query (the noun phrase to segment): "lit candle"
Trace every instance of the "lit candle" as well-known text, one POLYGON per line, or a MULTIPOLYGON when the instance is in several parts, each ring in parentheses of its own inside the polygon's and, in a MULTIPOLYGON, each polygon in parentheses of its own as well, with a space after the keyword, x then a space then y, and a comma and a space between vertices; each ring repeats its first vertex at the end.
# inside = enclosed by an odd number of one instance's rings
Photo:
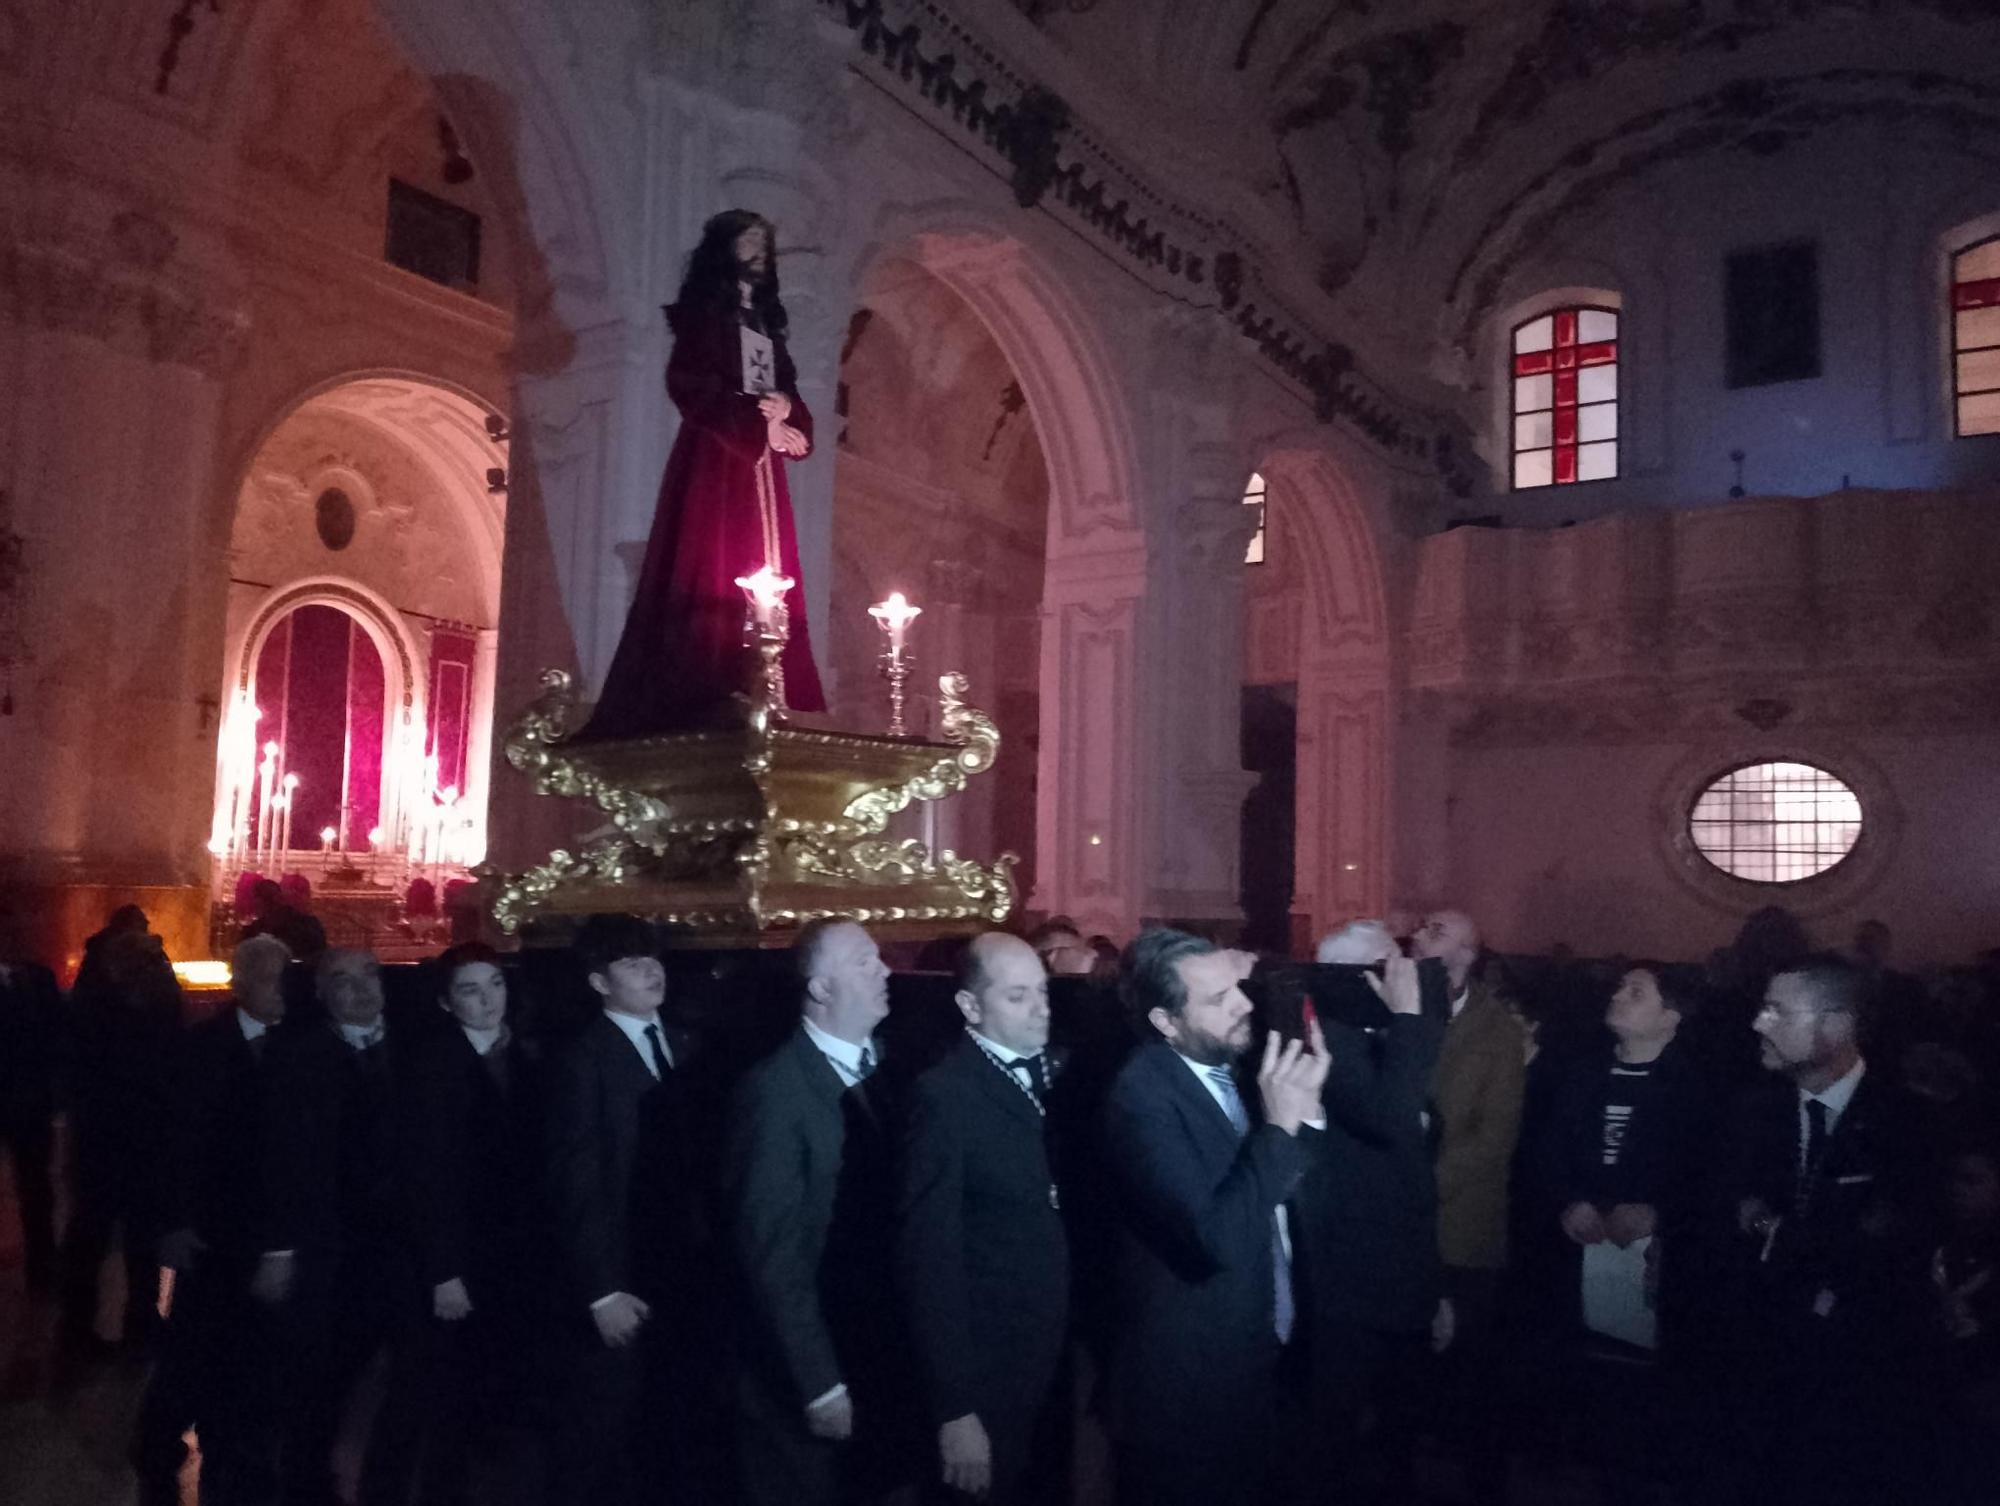
POLYGON ((337 835, 335 828, 329 826, 322 829, 320 836, 323 854, 331 851, 332 846, 337 835))
POLYGON ((269 839, 272 803, 276 796, 275 771, 279 748, 277 742, 266 742, 259 766, 257 784, 257 819, 255 847, 258 863, 262 864, 269 839))
POLYGON ((295 774, 288 773, 283 777, 282 786, 284 792, 279 855, 292 851, 292 817, 295 804, 295 794, 301 782, 300 777, 295 774))
POLYGON ((770 628, 783 605, 785 596, 795 585, 795 581, 774 571, 768 563, 750 576, 735 578, 735 582, 750 598, 758 626, 764 629, 770 628))
POLYGON ((908 602, 903 593, 897 591, 891 593, 885 600, 870 607, 869 613, 888 634, 891 654, 899 657, 904 649, 908 626, 923 609, 908 602))

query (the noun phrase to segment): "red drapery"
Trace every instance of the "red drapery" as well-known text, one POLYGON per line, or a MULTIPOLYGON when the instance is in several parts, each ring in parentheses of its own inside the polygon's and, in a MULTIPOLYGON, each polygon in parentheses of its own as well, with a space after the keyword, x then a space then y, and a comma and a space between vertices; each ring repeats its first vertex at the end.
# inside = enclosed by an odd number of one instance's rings
POLYGON ((252 684, 261 713, 260 736, 280 745, 282 770, 297 777, 291 826, 294 849, 317 850, 324 828, 343 833, 345 847, 366 852, 368 831, 379 823, 386 678, 379 651, 361 623, 339 608, 315 603, 297 608, 276 624, 259 653, 252 684))
POLYGON ((476 636, 471 630, 441 623, 432 629, 429 658, 429 719, 427 756, 435 760, 436 788, 466 791, 476 636))

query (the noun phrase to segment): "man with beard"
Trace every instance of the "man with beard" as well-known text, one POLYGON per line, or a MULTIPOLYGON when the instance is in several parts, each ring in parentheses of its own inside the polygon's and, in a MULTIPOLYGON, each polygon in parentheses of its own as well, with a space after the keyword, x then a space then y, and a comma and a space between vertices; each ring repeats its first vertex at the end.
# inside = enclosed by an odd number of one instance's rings
POLYGON ((916 1083, 907 1129, 898 1216, 898 1272, 916 1358, 920 1400, 936 1433, 937 1475, 953 1490, 1001 1504, 1059 1499, 1067 1493, 1050 1413, 1066 1334, 1069 1280, 1068 1249, 1046 1129, 1053 1072, 1046 1052, 1050 1023, 1047 973, 1030 945, 1018 937, 989 932, 974 939, 962 962, 955 1000, 965 1020, 965 1037, 916 1083))
POLYGON ((783 461, 808 457, 814 432, 785 342, 788 319, 779 295, 774 228, 758 214, 733 209, 708 220, 668 317, 674 336, 666 387, 682 419, 661 485, 656 514, 632 608, 586 736, 633 737, 697 727, 728 710, 732 695, 747 688, 749 666, 743 645, 744 593, 734 582, 765 567, 792 583, 788 641, 781 661, 786 701, 794 710, 823 711, 824 701, 807 634, 801 568, 783 461))
POLYGON ((1324 1124, 1320 1095, 1329 1065, 1316 1021, 1305 1042, 1268 1035, 1256 1070, 1256 1107, 1245 1104, 1235 1070, 1252 1049, 1251 1003, 1241 989, 1246 959, 1183 932, 1161 929, 1142 933, 1125 954, 1121 983, 1131 1014, 1156 1037, 1133 1053, 1112 1087, 1104 1123, 1108 1171, 1122 1201, 1121 1311, 1109 1375, 1109 1429, 1116 1452, 1120 1506, 1228 1506, 1262 1500, 1274 1479, 1279 1364, 1295 1322, 1286 1203, 1297 1189, 1324 1124))
POLYGON ((743 1303, 744 1336, 736 1395, 739 1475, 745 1499, 760 1506, 834 1506, 844 1500, 870 1500, 896 1479, 897 1380, 903 1367, 887 1276, 892 1190, 874 1030, 888 1014, 888 970, 867 930, 849 920, 827 920, 806 925, 792 948, 802 991, 799 1027, 778 1050, 750 1070, 735 1093, 724 1149, 721 1182, 743 1303))
POLYGON ((1892 1080, 1871 1071, 1859 1045, 1869 979, 1845 960, 1813 958, 1773 976, 1753 1025, 1773 1088, 1746 1101, 1728 1143, 1739 1151, 1730 1186, 1746 1298, 1738 1373, 1750 1388, 1738 1413, 1749 1424, 1749 1499, 1817 1505, 1891 1500, 1903 1494, 1890 1474, 1908 1465, 1908 1366, 1927 1294, 1924 1269, 1928 1232, 1917 1216, 1919 1142, 1914 1105, 1892 1080))

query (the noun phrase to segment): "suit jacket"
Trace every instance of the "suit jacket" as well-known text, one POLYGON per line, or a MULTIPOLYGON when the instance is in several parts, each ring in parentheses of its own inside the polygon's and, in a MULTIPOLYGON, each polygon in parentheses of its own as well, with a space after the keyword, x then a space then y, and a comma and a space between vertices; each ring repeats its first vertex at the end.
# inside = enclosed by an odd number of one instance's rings
POLYGON ((394 1029, 366 1051, 350 1046, 330 1019, 308 1015, 285 1023, 266 1037, 271 1089, 267 1106, 266 1142, 273 1246, 325 1254, 367 1252, 406 1254, 397 1134, 409 1043, 394 1029))
POLYGON ((1068 1251, 1044 1119, 1026 1093, 971 1040, 966 1036, 915 1081, 903 1142, 896 1262, 916 1365, 921 1406, 934 1425, 976 1412, 990 1428, 995 1415, 1030 1420, 1045 1402, 1066 1339, 1069 1283, 1068 1251))
POLYGON ((272 1248, 266 1155, 269 1031, 255 1049, 243 1036, 234 1006, 185 1031, 174 1054, 161 1227, 169 1230, 191 1228, 209 1248, 225 1256, 250 1256, 272 1248))
POLYGON ((801 1028, 741 1080, 731 1105, 722 1157, 722 1180, 730 1247, 745 1300, 744 1379, 776 1401, 781 1415, 798 1415, 806 1405, 842 1382, 864 1396, 893 1370, 892 1291, 887 1278, 891 1187, 878 1075, 851 1089, 801 1028))
POLYGON ((1474 980, 1466 1006, 1447 1027, 1436 1067, 1432 1098, 1437 1138, 1436 1168, 1440 1251, 1445 1266, 1467 1269, 1499 1269, 1507 1264, 1508 1191, 1526 1081, 1526 1060, 1521 1029, 1487 984, 1474 980))
POLYGON ((1115 1442, 1151 1452, 1208 1457, 1253 1457, 1270 1414, 1280 1349, 1274 1329, 1273 1212, 1296 1192, 1313 1151, 1311 1130, 1296 1137, 1262 1123, 1240 1138, 1219 1105, 1170 1046, 1156 1039, 1133 1052, 1112 1086, 1104 1118, 1105 1155, 1121 1200, 1120 1309, 1109 1371, 1109 1429, 1115 1442))
POLYGON ((540 1061, 532 1043, 513 1033, 484 1058, 455 1024, 423 1035, 411 1048, 399 1118, 402 1192, 420 1280, 425 1290, 454 1278, 465 1280, 476 1304, 529 1285, 535 1272, 539 1228, 546 1223, 535 1196, 541 1135, 538 1094, 540 1061))
POLYGON ((658 1306, 675 1296, 694 1297, 700 1285, 680 1266, 700 1221, 698 1177, 689 1162, 700 1140, 691 1123, 696 1096, 689 1042, 677 1032, 664 1030, 675 1064, 664 1081, 656 1080, 621 1028, 599 1011, 555 1058, 548 1085, 545 1153, 552 1221, 565 1305, 580 1314, 597 1298, 622 1290, 658 1306))
POLYGON ((1378 1030, 1365 1031, 1322 1021, 1332 1062, 1323 1095, 1328 1124, 1323 1146, 1299 1188, 1292 1223, 1302 1289, 1301 1309, 1326 1322, 1394 1332, 1428 1332, 1441 1292, 1436 1185, 1423 1115, 1443 1033, 1441 1022, 1423 1015, 1396 1016, 1383 1009, 1378 1030))
POLYGON ((1740 1199, 1758 1196, 1780 1217, 1766 1256, 1761 1237, 1745 1236, 1738 1247, 1754 1326, 1776 1325, 1781 1334, 1811 1334, 1862 1351, 1891 1348, 1919 1331, 1927 1291, 1925 1261, 1934 1243, 1920 1192, 1925 1138, 1918 1104, 1876 1068, 1865 1074, 1832 1130, 1805 1206, 1798 1206, 1799 1102, 1796 1086, 1777 1077, 1746 1096, 1737 1108, 1724 1216, 1733 1221, 1740 1199))

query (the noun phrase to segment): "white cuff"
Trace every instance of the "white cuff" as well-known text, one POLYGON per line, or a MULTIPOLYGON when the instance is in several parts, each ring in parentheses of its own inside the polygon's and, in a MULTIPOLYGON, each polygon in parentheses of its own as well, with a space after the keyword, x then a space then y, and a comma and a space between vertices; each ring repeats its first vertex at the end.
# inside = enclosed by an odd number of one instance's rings
POLYGON ((594 1313, 617 1298, 628 1295, 619 1291, 615 1291, 604 1294, 589 1304, 589 1310, 594 1313))
POLYGON ((815 1410, 847 1395, 848 1389, 844 1382, 837 1384, 807 1404, 807 1411, 815 1410))

